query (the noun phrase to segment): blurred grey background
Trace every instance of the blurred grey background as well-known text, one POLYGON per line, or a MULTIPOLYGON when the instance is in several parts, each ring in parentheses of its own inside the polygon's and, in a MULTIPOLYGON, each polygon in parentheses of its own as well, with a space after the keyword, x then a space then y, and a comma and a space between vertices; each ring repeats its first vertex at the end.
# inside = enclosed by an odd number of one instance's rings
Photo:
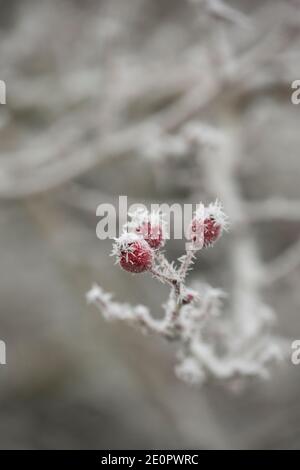
MULTIPOLYGON (((102 202, 117 202, 118 194, 128 195, 130 202, 196 202, 211 199, 200 168, 195 171, 193 158, 169 155, 152 158, 146 150, 162 121, 174 135, 181 123, 172 126, 177 104, 195 87, 200 87, 200 104, 191 117, 214 126, 238 142, 235 176, 241 197, 252 203, 279 197, 281 201, 292 200, 293 216, 286 216, 286 201, 280 214, 254 221, 250 229, 263 262, 271 263, 279 257, 286 269, 263 292, 264 299, 277 312, 277 333, 292 339, 300 338, 299 308, 300 304, 299 278, 300 198, 299 122, 300 108, 291 104, 291 82, 299 78, 300 4, 296 1, 239 0, 223 2, 171 0, 1 0, 0 5, 0 78, 7 84, 7 105, 0 105, 0 234, 1 298, 0 337, 7 344, 7 365, 0 367, 0 449, 179 448, 300 448, 300 369, 289 361, 273 369, 267 382, 251 381, 241 394, 233 394, 211 383, 198 390, 180 382, 174 374, 174 347, 157 338, 143 336, 125 325, 106 323, 95 309, 86 305, 85 294, 95 280, 119 300, 149 305, 158 317, 168 290, 145 275, 133 277, 122 271, 110 259, 111 242, 96 239, 96 206, 102 202)), ((231 292, 227 274, 229 233, 216 249, 203 254, 190 279, 204 279, 231 292)), ((168 257, 177 258, 184 248, 180 242, 169 242, 168 257)))

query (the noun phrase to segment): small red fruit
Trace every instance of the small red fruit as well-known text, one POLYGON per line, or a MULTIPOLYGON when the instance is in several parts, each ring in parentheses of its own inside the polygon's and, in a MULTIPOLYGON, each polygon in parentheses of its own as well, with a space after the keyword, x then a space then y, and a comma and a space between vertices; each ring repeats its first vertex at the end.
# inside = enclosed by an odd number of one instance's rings
POLYGON ((206 247, 213 245, 217 240, 220 236, 222 231, 222 227, 221 224, 217 223, 213 216, 209 216, 211 217, 205 219, 204 222, 204 241, 203 246, 206 247))
POLYGON ((217 202, 211 204, 207 207, 201 204, 196 212, 191 224, 191 239, 192 241, 198 249, 203 247, 205 248, 211 246, 219 239, 222 234, 223 230, 227 230, 228 224, 227 217, 224 213, 220 204, 217 202))
POLYGON ((156 249, 160 248, 163 244, 164 243, 162 226, 159 224, 151 224, 151 222, 144 222, 142 225, 136 228, 136 233, 142 236, 143 238, 148 244, 151 248, 156 249))
POLYGON ((127 271, 133 273, 141 273, 151 269, 153 261, 153 252, 151 248, 146 241, 136 235, 137 234, 124 233, 118 240, 117 238, 114 248, 113 254, 117 255, 117 260, 122 268, 127 271))

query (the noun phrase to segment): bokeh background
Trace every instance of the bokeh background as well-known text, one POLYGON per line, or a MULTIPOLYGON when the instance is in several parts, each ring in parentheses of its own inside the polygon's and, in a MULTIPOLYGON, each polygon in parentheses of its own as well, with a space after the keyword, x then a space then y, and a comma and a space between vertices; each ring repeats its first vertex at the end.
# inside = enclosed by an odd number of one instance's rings
MULTIPOLYGON (((286 338, 299 339, 300 211, 299 106, 291 104, 291 81, 299 79, 300 9, 299 1, 251 0, 219 1, 149 0, 1 0, 0 5, 0 78, 7 84, 7 105, 0 105, 0 280, 0 338, 7 344, 7 365, 0 367, 0 449, 179 448, 300 448, 300 366, 293 366, 289 358, 271 371, 269 381, 252 380, 238 395, 210 382, 202 388, 193 388, 179 381, 174 374, 174 347, 157 338, 146 337, 122 324, 106 323, 94 308, 86 305, 85 294, 95 280, 120 300, 149 305, 158 317, 168 289, 144 275, 133 277, 116 267, 109 256, 112 242, 96 239, 96 206, 102 202, 116 202, 120 193, 128 196, 130 202, 195 202, 212 199, 200 166, 195 170, 195 161, 174 144, 162 150, 154 146, 158 130, 176 137, 180 125, 196 119, 231 137, 236 153, 234 179, 253 221, 248 228, 261 258, 275 278, 262 289, 261 295, 277 314, 276 332, 286 338)), ((203 253, 190 280, 204 279, 231 292, 227 266, 230 232, 216 249, 203 253)), ((179 257, 184 245, 177 241, 168 244, 169 259, 179 257)), ((216 172, 222 171, 216 161, 216 172)))

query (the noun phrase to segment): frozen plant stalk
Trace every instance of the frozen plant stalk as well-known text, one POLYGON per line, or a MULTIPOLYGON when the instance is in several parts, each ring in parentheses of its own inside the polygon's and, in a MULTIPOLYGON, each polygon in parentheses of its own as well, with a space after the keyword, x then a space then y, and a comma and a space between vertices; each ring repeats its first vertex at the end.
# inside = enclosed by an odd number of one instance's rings
POLYGON ((245 376, 266 376, 267 372, 265 365, 279 353, 276 349, 270 354, 261 355, 259 350, 254 354, 232 354, 227 326, 220 315, 224 292, 199 282, 195 288, 186 287, 187 275, 195 260, 198 251, 214 245, 228 226, 227 218, 218 201, 205 207, 201 202, 198 206, 189 227, 189 241, 186 245, 186 252, 178 261, 177 265, 169 262, 161 250, 166 240, 166 230, 163 216, 159 213, 151 213, 139 210, 130 215, 132 221, 124 226, 122 235, 115 240, 112 252, 121 268, 133 274, 147 272, 159 281, 168 285, 170 289, 169 298, 163 306, 164 314, 162 319, 155 319, 150 313, 148 308, 141 305, 133 306, 112 301, 112 295, 103 291, 101 287, 95 285, 87 294, 87 302, 96 304, 106 320, 124 320, 146 333, 158 334, 169 340, 176 341, 178 345, 178 360, 175 370, 178 377, 189 383, 198 384, 210 377, 231 383, 233 379, 245 376))

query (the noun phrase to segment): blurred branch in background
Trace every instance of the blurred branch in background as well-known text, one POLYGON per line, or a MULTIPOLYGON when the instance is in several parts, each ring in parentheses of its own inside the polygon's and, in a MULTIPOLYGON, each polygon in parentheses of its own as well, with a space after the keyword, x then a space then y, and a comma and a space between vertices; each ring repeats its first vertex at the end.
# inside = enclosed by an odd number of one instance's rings
MULTIPOLYGON (((100 89, 93 86, 87 89, 87 97, 94 100, 91 106, 86 109, 73 110, 57 119, 53 125, 35 139, 30 138, 25 144, 25 148, 3 158, 0 183, 0 198, 19 198, 54 189, 98 166, 101 162, 131 153, 138 153, 144 141, 149 142, 153 130, 158 132, 173 131, 219 101, 224 94, 233 100, 242 93, 244 96, 253 92, 253 83, 257 94, 264 88, 272 75, 272 69, 267 71, 265 78, 258 86, 256 82, 261 68, 276 66, 285 61, 285 56, 281 54, 290 47, 299 38, 300 26, 296 25, 292 9, 262 37, 258 44, 252 40, 242 55, 222 64, 214 71, 209 63, 205 74, 199 74, 199 62, 192 63, 192 71, 186 70, 185 63, 173 70, 169 70, 170 78, 167 83, 163 75, 156 74, 152 83, 141 93, 141 86, 137 87, 137 95, 133 96, 131 90, 135 88, 135 83, 149 83, 147 68, 137 77, 130 77, 124 84, 114 77, 109 76, 109 83, 103 83, 100 89), (118 131, 114 129, 115 120, 137 99, 142 102, 151 92, 152 101, 164 99, 164 93, 170 96, 170 89, 180 97, 152 117, 118 131), (104 106, 105 116, 102 111, 106 90, 113 82, 115 89, 109 109, 104 106), (103 133, 103 121, 110 121, 114 124, 103 133), (110 109, 113 114, 110 120, 107 115, 110 109), (177 86, 174 77, 178 77, 179 69, 180 73, 177 86), (96 90, 103 90, 100 94, 96 90)), ((48 106, 52 104, 52 97, 47 90, 49 84, 47 80, 42 95, 49 98, 48 106)), ((22 93, 28 97, 29 82, 20 83, 22 93)), ((11 54, 12 43, 5 41, 2 45, 4 57, 6 44, 11 54)), ((54 96, 60 106, 66 107, 58 96, 54 96)), ((76 86, 73 94, 78 98, 78 90, 76 86)), ((210 51, 206 50, 205 56, 210 57, 210 51)), ((19 44, 16 40, 16 47, 19 52, 19 44)), ((218 48, 223 49, 222 41, 218 48)), ((54 95, 60 90, 54 89, 54 95)), ((282 79, 285 84, 286 80, 284 75, 282 79)), ((67 106, 73 105, 71 100, 67 106)), ((286 67, 284 63, 283 73, 286 67)))
MULTIPOLYGON (((62 342, 72 342, 71 357, 78 348, 84 356, 79 382, 85 383, 88 375, 89 386, 83 401, 91 403, 91 410, 101 414, 113 435, 120 422, 119 412, 136 437, 141 434, 131 410, 144 417, 145 403, 138 404, 138 392, 151 404, 147 415, 155 429, 160 429, 162 421, 167 423, 165 432, 177 436, 189 446, 229 446, 238 441, 241 446, 261 444, 259 435, 272 445, 268 439, 273 424, 283 443, 282 429, 289 429, 290 416, 297 416, 298 378, 273 388, 259 389, 245 402, 236 400, 231 404, 214 390, 209 396, 213 403, 210 411, 204 398, 174 382, 165 346, 139 339, 124 328, 100 326, 88 314, 82 324, 83 293, 94 278, 121 296, 131 295, 130 303, 140 297, 157 309, 161 291, 152 292, 142 281, 129 281, 110 270, 109 245, 98 245, 87 214, 95 214, 99 202, 114 202, 121 191, 131 200, 196 202, 219 197, 232 223, 232 231, 209 257, 204 255, 192 282, 203 276, 227 289, 230 301, 219 324, 226 337, 225 358, 246 357, 267 362, 282 342, 273 332, 273 308, 279 316, 281 335, 297 334, 297 322, 293 316, 299 305, 296 285, 298 281, 300 203, 297 110, 290 102, 290 83, 299 77, 300 14, 298 1, 164 0, 52 1, 24 0, 5 7, 0 32, 0 76, 7 84, 7 105, 1 107, 0 130, 0 198, 5 228, 12 220, 16 225, 14 237, 2 234, 2 255, 6 261, 7 245, 14 254, 15 272, 5 272, 4 279, 21 279, 26 294, 26 282, 37 286, 33 304, 24 315, 18 315, 27 304, 21 298, 18 314, 7 315, 4 323, 13 328, 32 317, 32 331, 39 331, 39 320, 44 308, 60 327, 45 328, 47 340, 61 330, 62 342), (276 405, 284 397, 290 409, 284 417, 263 396, 266 389, 276 405), (249 402, 253 405, 244 421, 249 423, 249 433, 238 422, 249 402), (35 262, 35 251, 46 253, 44 263, 35 262), (120 404, 113 421, 105 413, 120 404), (26 264, 26 242, 34 249, 26 264), (45 243, 34 245, 38 232, 45 243), (47 274, 49 259, 56 269, 47 274), (93 365, 89 374, 87 369, 91 356, 93 365), (207 423, 199 425, 206 412, 207 423), (256 431, 259 418, 262 432, 256 431), (282 393, 277 399, 276 388, 282 393)), ((216 331, 209 332, 214 347, 197 349, 196 353, 218 372, 226 370, 216 331)), ((158 447, 154 434, 143 429, 148 440, 158 447)), ((174 244, 172 253, 176 258, 179 247, 174 244)), ((121 448, 129 433, 118 440, 121 448)), ((78 431, 79 438, 90 434, 78 431)))

